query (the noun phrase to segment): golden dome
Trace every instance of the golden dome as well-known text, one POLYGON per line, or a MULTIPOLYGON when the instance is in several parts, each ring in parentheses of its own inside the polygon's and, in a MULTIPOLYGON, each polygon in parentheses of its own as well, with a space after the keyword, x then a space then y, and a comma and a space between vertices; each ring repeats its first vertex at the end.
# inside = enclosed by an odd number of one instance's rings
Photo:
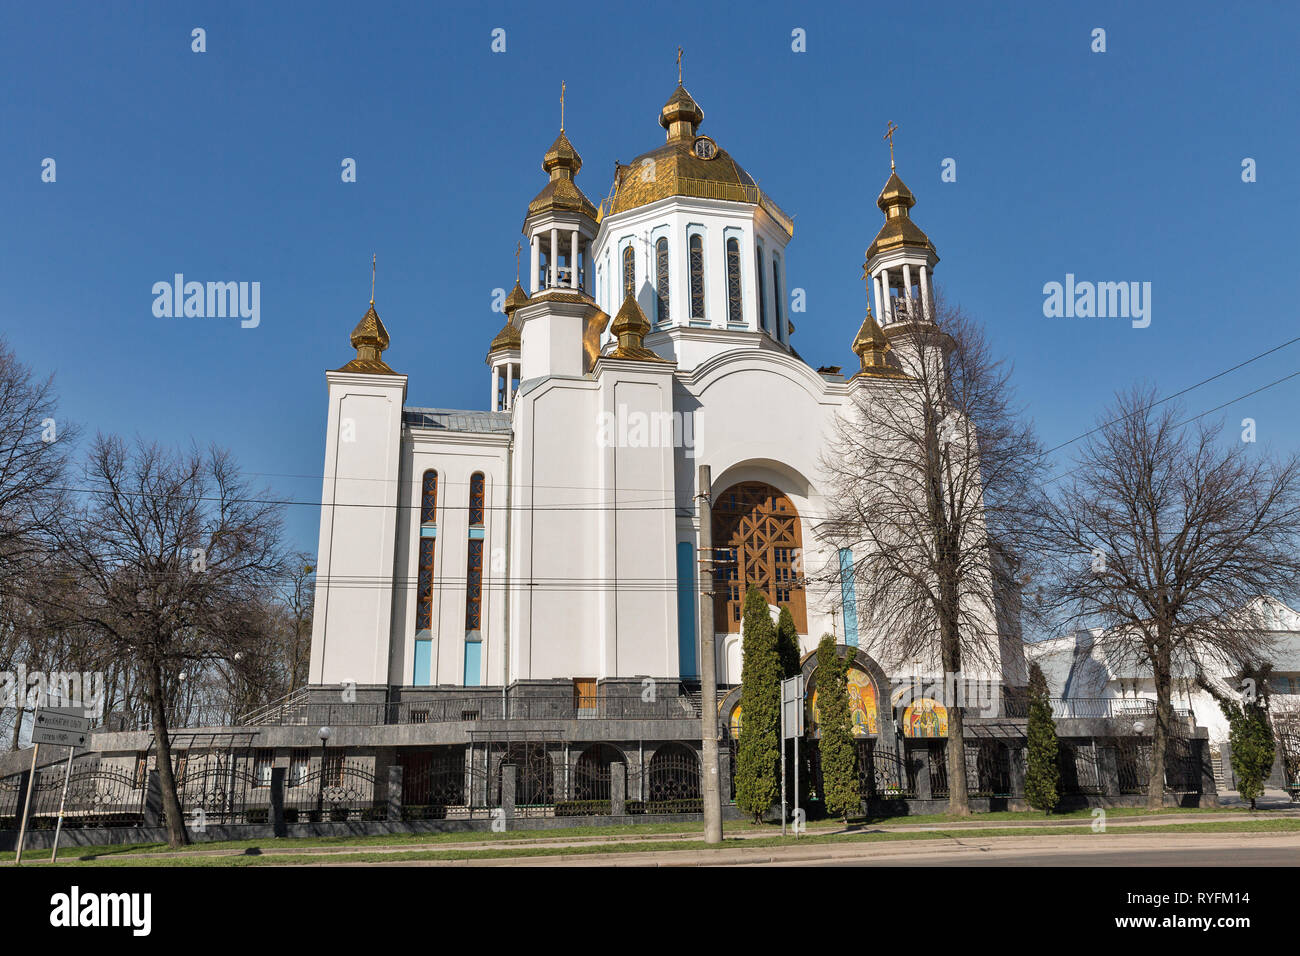
POLYGON ((665 361, 655 353, 643 346, 643 338, 651 329, 651 325, 633 295, 629 291, 609 330, 619 339, 616 348, 610 353, 610 357, 655 361, 665 361))
POLYGON ((350 341, 357 353, 356 357, 337 371, 358 372, 374 374, 397 374, 382 359, 382 353, 390 346, 390 337, 376 311, 372 300, 368 310, 351 333, 350 341))
POLYGON ((660 124, 668 129, 667 143, 638 156, 629 165, 618 164, 612 194, 602 214, 617 214, 673 196, 690 197, 748 203, 761 206, 789 235, 793 234, 793 222, 757 185, 755 181, 730 155, 710 138, 696 135, 704 112, 680 84, 660 113, 660 124))
POLYGON ((928 237, 910 218, 909 211, 916 203, 915 197, 897 174, 893 170, 877 200, 877 205, 886 214, 886 221, 867 250, 866 254, 868 261, 878 253, 902 247, 916 247, 937 255, 937 251, 928 237))
POLYGON ((511 316, 519 306, 528 301, 529 296, 525 293, 517 279, 513 289, 504 301, 504 311, 507 316, 511 316))
POLYGON ((669 138, 693 138, 697 127, 702 123, 704 115, 702 109, 680 83, 661 111, 659 123, 668 131, 669 138))
POLYGON ((542 167, 550 176, 550 180, 530 203, 528 209, 529 215, 555 209, 579 212, 593 219, 597 217, 597 208, 574 183, 574 178, 582 166, 582 159, 562 130, 558 137, 544 155, 542 167))
POLYGON ((867 313, 852 344, 852 351, 860 358, 860 371, 855 375, 862 375, 884 377, 905 377, 903 372, 890 362, 887 354, 891 348, 888 339, 872 314, 868 305, 867 313))

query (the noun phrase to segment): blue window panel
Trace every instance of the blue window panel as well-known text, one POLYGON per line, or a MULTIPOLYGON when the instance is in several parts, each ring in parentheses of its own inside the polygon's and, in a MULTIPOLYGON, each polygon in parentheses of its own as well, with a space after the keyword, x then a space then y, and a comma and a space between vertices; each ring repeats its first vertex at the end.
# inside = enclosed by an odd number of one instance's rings
POLYGON ((417 686, 426 686, 431 685, 431 661, 432 639, 417 639, 415 643, 415 654, 413 684, 417 686))
POLYGON ((477 527, 471 527, 469 530, 469 540, 482 540, 485 536, 485 529, 481 526, 477 527))
POLYGON ((420 532, 420 536, 426 538, 436 538, 437 534, 437 530, 436 525, 426 525, 421 527, 420 532))
POLYGON ((858 647, 858 624, 853 567, 854 563, 851 549, 839 549, 839 554, 841 591, 845 637, 844 642, 849 646, 858 647))
POLYGON ((482 643, 467 641, 465 651, 464 686, 481 686, 481 659, 482 643))
POLYGON ((696 645, 696 599, 694 550, 690 542, 678 542, 677 547, 677 582, 680 677, 693 678, 698 676, 696 645))

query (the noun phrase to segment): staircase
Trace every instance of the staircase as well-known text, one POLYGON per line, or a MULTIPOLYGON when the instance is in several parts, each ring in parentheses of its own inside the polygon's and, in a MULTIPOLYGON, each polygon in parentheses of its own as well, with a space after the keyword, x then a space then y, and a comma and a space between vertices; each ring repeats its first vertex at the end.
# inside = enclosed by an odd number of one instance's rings
POLYGON ((303 687, 291 692, 285 696, 239 718, 239 726, 280 725, 306 724, 308 697, 307 687, 303 687))
POLYGON ((702 688, 699 682, 693 681, 681 681, 681 695, 684 700, 688 702, 690 707, 692 716, 698 717, 701 715, 702 701, 702 688))

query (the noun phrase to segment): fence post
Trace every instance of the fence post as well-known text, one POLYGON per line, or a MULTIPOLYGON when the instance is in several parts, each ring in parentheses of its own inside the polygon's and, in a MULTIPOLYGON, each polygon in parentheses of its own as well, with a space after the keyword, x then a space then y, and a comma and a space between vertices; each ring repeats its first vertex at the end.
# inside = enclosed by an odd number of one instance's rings
POLYGON ((143 822, 145 827, 159 827, 163 825, 163 813, 160 780, 157 769, 152 769, 147 772, 144 802, 143 822))
POLYGON ((1011 797, 1023 798, 1025 794, 1025 787, 1027 743, 1024 747, 1007 745, 1010 792, 1011 797))
POLYGON ((1200 806, 1218 806, 1219 802, 1214 773, 1213 760, 1208 739, 1197 739, 1193 742, 1196 747, 1199 759, 1200 781, 1201 798, 1199 802, 1200 806))
POLYGON ((932 799, 932 786, 931 782, 929 752, 928 747, 916 748, 909 754, 904 743, 904 760, 915 760, 917 767, 915 774, 915 794, 917 799, 924 800, 932 799))
POLYGON ((270 823, 275 837, 283 837, 287 835, 284 810, 286 773, 286 768, 282 766, 273 766, 271 771, 270 790, 270 823))
POLYGON ((501 807, 504 819, 508 826, 514 816, 516 793, 517 774, 518 770, 517 766, 513 764, 502 764, 501 769, 501 807))
POLYGON ((404 769, 401 764, 393 764, 388 767, 387 812, 387 821, 402 821, 402 810, 403 784, 404 769))
POLYGON ((611 790, 611 815, 616 816, 622 816, 626 814, 626 765, 621 762, 611 762, 609 766, 611 790))

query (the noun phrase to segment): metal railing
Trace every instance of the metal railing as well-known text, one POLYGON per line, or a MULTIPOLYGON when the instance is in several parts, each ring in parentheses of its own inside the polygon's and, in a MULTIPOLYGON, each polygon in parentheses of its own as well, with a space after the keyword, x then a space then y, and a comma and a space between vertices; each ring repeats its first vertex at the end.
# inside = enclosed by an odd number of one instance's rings
MULTIPOLYGON (((1154 717, 1156 712, 1156 702, 1150 699, 1136 698, 1050 698, 1053 719, 1076 718, 1121 718, 1154 717)), ((1027 718, 1029 709, 1029 701, 1025 698, 1009 698, 1004 700, 1002 717, 1027 718)), ((1173 708, 1174 718, 1185 719, 1192 717, 1190 710, 1183 708, 1173 708)))
POLYGON ((368 726, 378 725, 464 722, 502 720, 638 720, 699 719, 699 704, 690 697, 665 697, 646 702, 638 696, 622 697, 583 698, 581 703, 572 695, 535 696, 503 699, 499 694, 443 697, 396 702, 346 703, 297 702, 293 707, 265 708, 259 714, 259 723, 282 726, 303 725, 368 726))

